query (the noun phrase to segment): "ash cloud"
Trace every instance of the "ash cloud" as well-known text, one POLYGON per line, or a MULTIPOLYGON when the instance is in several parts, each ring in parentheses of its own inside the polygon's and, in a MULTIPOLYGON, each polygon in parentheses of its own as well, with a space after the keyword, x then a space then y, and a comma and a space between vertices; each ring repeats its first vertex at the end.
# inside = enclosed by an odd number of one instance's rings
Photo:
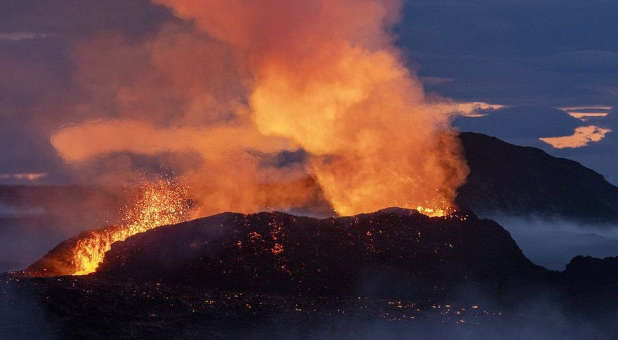
MULTIPOLYGON (((405 2, 400 22, 395 28, 398 47, 406 50, 406 62, 415 64, 429 92, 437 92, 460 101, 482 101, 510 105, 578 106, 615 104, 617 83, 607 73, 615 63, 614 24, 615 2, 600 0, 583 3, 576 1, 477 1, 464 3, 445 0, 405 2), (445 82, 428 80, 437 78, 449 79, 445 82), (548 17, 556 18, 551 21, 543 20, 548 17)), ((85 111, 74 117, 64 105, 75 97, 72 81, 74 61, 70 58, 72 46, 102 35, 121 35, 134 42, 153 36, 165 25, 171 23, 188 28, 192 23, 175 17, 166 7, 154 5, 148 0, 122 1, 117 0, 99 1, 89 0, 79 1, 3 0, 3 10, 0 14, 0 32, 36 32, 53 35, 45 39, 0 42, 0 65, 12 73, 20 71, 17 77, 2 77, 21 89, 18 94, 11 88, 2 88, 4 96, 0 111, 8 126, 0 132, 16 152, 5 153, 2 172, 50 172, 49 183, 68 182, 72 180, 48 143, 49 132, 57 127, 56 123, 76 122, 91 116, 85 111), (23 87, 21 83, 42 90, 36 91, 23 87)), ((616 154, 615 143, 589 147, 594 149, 561 152, 560 155, 576 158, 616 180, 617 167, 606 160, 616 154)), ((573 128, 560 135, 570 135, 573 128)))
MULTIPOLYGON (((305 204, 315 196, 315 188, 291 184, 288 192, 267 189, 271 183, 292 183, 307 174, 313 178, 321 194, 338 213, 346 215, 390 206, 446 208, 451 205, 457 187, 463 183, 467 174, 466 162, 461 158, 459 142, 449 126, 453 105, 446 105, 434 97, 426 97, 421 83, 406 67, 390 33, 399 16, 401 2, 390 0, 344 1, 333 3, 320 1, 307 3, 269 1, 258 4, 246 1, 223 4, 219 2, 154 1, 171 10, 180 22, 164 24, 159 31, 140 39, 110 34, 79 44, 72 53, 75 66, 76 95, 63 107, 69 124, 53 132, 51 142, 61 157, 72 165, 76 173, 88 172, 88 162, 109 154, 130 153, 155 157, 162 153, 197 154, 203 160, 200 166, 177 169, 179 178, 193 188, 201 215, 227 210, 251 212, 267 207, 289 209, 305 204), (282 167, 268 166, 261 156, 300 151, 308 154, 305 163, 282 167)), ((138 181, 141 174, 137 174, 132 163, 103 176, 121 183, 138 181)))

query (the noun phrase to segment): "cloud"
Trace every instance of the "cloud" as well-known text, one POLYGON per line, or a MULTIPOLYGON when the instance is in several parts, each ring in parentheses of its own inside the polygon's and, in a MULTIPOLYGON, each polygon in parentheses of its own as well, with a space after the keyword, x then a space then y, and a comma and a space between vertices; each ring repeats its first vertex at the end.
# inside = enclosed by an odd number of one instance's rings
MULTIPOLYGON (((445 0, 406 1, 402 23, 396 29, 399 46, 406 50, 410 64, 415 65, 428 92, 450 97, 459 102, 487 102, 513 106, 579 106, 594 103, 613 104, 618 93, 618 78, 608 76, 613 70, 618 49, 615 43, 615 14, 618 9, 618 2, 611 0, 595 0, 583 2, 574 0, 477 0, 467 1, 445 0)), ((20 150, 5 152, 0 162, 0 172, 30 172, 51 171, 40 166, 42 158, 47 161, 54 156, 42 140, 33 145, 32 125, 43 121, 47 128, 59 120, 75 121, 74 116, 90 118, 90 112, 112 111, 115 106, 94 98, 83 98, 84 109, 77 113, 65 111, 59 102, 70 100, 65 98, 49 99, 54 93, 48 89, 62 89, 62 93, 71 93, 73 71, 68 67, 75 62, 70 47, 76 41, 90 41, 100 35, 120 34, 135 41, 153 35, 170 22, 187 27, 192 25, 175 18, 168 8, 154 5, 148 0, 84 0, 80 1, 4 0, 7 4, 0 13, 0 68, 4 69, 0 82, 0 91, 3 95, 0 111, 8 127, 0 128, 0 141, 15 143, 20 150), (29 164, 37 164, 32 170, 29 164)), ((139 118, 142 112, 152 111, 157 115, 172 108, 173 91, 161 91, 152 96, 162 98, 153 105, 139 106, 125 87, 119 90, 126 101, 120 104, 137 112, 133 118, 139 118)), ((542 144, 538 137, 571 135, 577 126, 570 123, 552 130, 548 126, 532 127, 544 131, 533 138, 524 137, 542 144)), ((145 67, 135 80, 146 84, 153 77, 145 67)), ((103 56, 92 63, 103 61, 115 47, 97 49, 103 56)), ((611 114, 600 122, 595 118, 587 124, 616 129, 605 125, 611 114)), ((170 50, 178 49, 181 44, 172 40, 167 44, 170 50)), ((223 80, 221 88, 229 86, 230 81, 223 80)), ((518 124, 515 129, 526 129, 531 127, 518 124)), ((610 135, 596 145, 607 144, 610 135)), ((193 112, 201 107, 196 101, 193 112)), ((201 57, 209 51, 199 51, 201 57)), ((117 76, 129 74, 123 70, 117 76)))
POLYGON ((541 265, 553 270, 563 270, 573 257, 580 255, 590 256, 602 258, 615 255, 618 248, 618 226, 583 225, 572 221, 556 219, 548 219, 537 217, 528 217, 504 216, 496 215, 494 216, 485 216, 498 222, 509 231, 526 256, 536 264, 541 265))
POLYGON ((65 37, 84 37, 96 32, 122 31, 128 34, 137 35, 153 31, 162 22, 172 20, 171 14, 166 10, 158 6, 153 5, 149 0, 108 0, 104 1, 92 0, 69 1, 65 0, 52 1, 40 0, 3 0, 0 13, 0 32, 47 32, 61 35, 65 37), (8 1, 10 5, 4 5, 8 1))
POLYGON ((468 117, 479 118, 485 116, 491 112, 505 108, 505 105, 496 104, 492 104, 484 102, 456 102, 451 104, 444 108, 444 110, 463 116, 468 117))
POLYGON ((199 152, 206 159, 218 159, 228 153, 251 148, 265 152, 274 152, 282 150, 290 149, 294 146, 284 139, 264 136, 250 126, 241 124, 219 124, 215 126, 203 127, 192 127, 158 128, 151 124, 146 122, 127 120, 115 120, 113 121, 99 121, 89 122, 62 129, 51 137, 51 143, 59 152, 64 159, 70 162, 78 162, 90 159, 99 155, 120 152, 129 152, 138 154, 153 155, 168 152, 181 152, 192 151, 199 152))
POLYGON ((614 161, 618 150, 618 135, 609 132, 618 130, 618 113, 614 104, 610 103, 600 105, 556 105, 562 109, 543 107, 526 107, 516 106, 497 110, 479 118, 464 117, 460 116, 455 120, 454 125, 462 131, 478 132, 494 136, 514 144, 537 147, 556 157, 568 158, 579 162, 605 176, 607 180, 614 184, 618 184, 618 163, 614 161), (607 113, 606 117, 574 117, 568 112, 599 113, 607 113), (586 119, 588 123, 583 123, 581 119, 586 119))
POLYGON ((538 139, 557 149, 572 148, 577 148, 584 147, 591 143, 599 142, 605 138, 605 135, 613 131, 609 129, 604 129, 593 125, 591 126, 578 127, 572 135, 559 137, 542 137, 538 139))
POLYGON ((566 107, 558 108, 564 111, 573 117, 585 122, 592 120, 596 120, 608 117, 609 113, 613 108, 612 106, 602 105, 598 105, 594 106, 586 106, 566 107))

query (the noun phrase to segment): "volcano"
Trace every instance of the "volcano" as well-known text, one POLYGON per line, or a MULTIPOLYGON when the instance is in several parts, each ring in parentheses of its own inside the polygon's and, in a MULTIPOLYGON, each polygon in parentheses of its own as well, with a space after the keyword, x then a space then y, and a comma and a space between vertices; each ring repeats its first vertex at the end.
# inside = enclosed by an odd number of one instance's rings
MULTIPOLYGON (((467 280, 499 286, 515 281, 536 277, 543 271, 526 259, 509 234, 495 222, 478 218, 471 212, 460 212, 441 218, 432 218, 413 210, 390 208, 379 212, 348 217, 319 219, 295 216, 278 212, 247 215, 227 213, 153 230, 114 244, 97 271, 99 275, 107 278, 168 281, 199 284, 210 288, 234 287, 239 289, 311 292, 340 294, 358 289, 365 278, 377 276, 394 279, 402 293, 422 289, 427 282, 431 282, 430 289, 446 289, 467 280)), ((56 276, 64 273, 58 264, 67 262, 64 258, 80 237, 61 244, 25 271, 32 276, 56 276)), ((389 291, 396 287, 383 287, 389 291)))
MULTIPOLYGON (((60 337, 94 337, 107 333, 110 337, 255 338, 257 333, 271 339, 275 329, 285 329, 281 338, 290 338, 289 328, 312 337, 355 338, 368 332, 366 324, 377 325, 380 330, 420 333, 434 328, 440 340, 451 327, 468 327, 473 337, 498 338, 505 328, 516 334, 539 322, 531 336, 553 337, 557 334, 571 334, 573 339, 590 334, 586 328, 571 327, 583 323, 593 326, 600 339, 610 339, 618 331, 612 318, 616 313, 616 259, 574 258, 564 272, 549 271, 529 261, 503 226, 463 208, 443 217, 429 217, 415 210, 391 208, 371 213, 345 217, 314 218, 279 212, 265 212, 253 214, 223 213, 191 221, 154 228, 115 243, 112 237, 99 238, 111 246, 93 274, 76 277, 75 248, 83 240, 108 235, 122 229, 119 225, 88 231, 62 242, 22 272, 9 273, 0 277, 0 310, 10 326, 18 324, 25 337, 38 337, 30 332, 39 328, 23 322, 16 310, 48 320, 44 326, 60 337), (553 333, 536 334, 558 318, 565 321, 553 333), (333 331, 336 322, 356 325, 333 331)), ((515 146, 485 135, 463 133, 461 137, 472 170, 467 184, 460 189, 458 204, 489 215, 493 213, 557 216, 596 222, 614 221, 616 189, 598 174, 572 161, 552 157, 539 150, 515 146)))
POLYGON ((379 277, 392 284, 380 285, 380 293, 398 291, 400 295, 424 289, 446 290, 467 280, 497 286, 537 277, 542 271, 525 258, 520 250, 504 229, 492 221, 479 219, 470 213, 461 213, 443 218, 430 218, 413 210, 392 208, 374 213, 350 217, 319 219, 294 216, 282 213, 264 213, 249 215, 226 213, 178 225, 158 229, 150 233, 144 233, 112 247, 98 271, 99 275, 111 278, 124 278, 180 282, 215 288, 231 287, 246 290, 320 294, 344 294, 356 291, 370 278, 379 277))
MULTIPOLYGON (((30 313, 42 313, 60 337, 106 334, 115 337, 202 337, 242 338, 242 334, 271 336, 273 329, 255 329, 274 324, 316 336, 316 331, 336 320, 354 323, 388 324, 385 329, 447 329, 469 323, 472 331, 485 330, 485 324, 497 328, 528 325, 541 317, 534 311, 522 315, 520 301, 537 300, 539 295, 556 296, 553 308, 567 310, 569 320, 599 323, 600 332, 611 334, 617 330, 609 320, 614 313, 616 275, 607 275, 615 269, 616 259, 575 258, 565 272, 551 272, 528 261, 506 230, 491 220, 479 218, 471 212, 460 211, 444 217, 429 217, 414 210, 391 208, 372 213, 346 217, 320 219, 273 212, 250 214, 225 213, 178 224, 156 228, 114 243, 95 273, 85 276, 52 277, 54 263, 64 255, 68 245, 62 244, 24 272, 5 275, 0 282, 0 293, 5 295, 9 308, 25 296, 35 302, 30 313), (49 278, 30 278, 42 273, 49 278)), ((341 331, 326 330, 330 336, 363 333, 363 327, 341 331)))

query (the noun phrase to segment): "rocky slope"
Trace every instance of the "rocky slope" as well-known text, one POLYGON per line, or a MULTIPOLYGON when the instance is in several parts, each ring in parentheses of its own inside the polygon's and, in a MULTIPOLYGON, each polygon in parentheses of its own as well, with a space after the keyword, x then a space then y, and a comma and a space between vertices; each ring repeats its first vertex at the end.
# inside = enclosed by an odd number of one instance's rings
POLYGON ((248 215, 226 213, 173 226, 164 227, 131 237, 127 241, 114 244, 96 274, 105 278, 132 279, 143 281, 170 281, 215 288, 232 288, 256 291, 298 292, 314 294, 394 293, 409 295, 421 291, 445 291, 468 282, 499 289, 526 281, 538 280, 544 271, 526 259, 507 231, 493 221, 479 219, 471 213, 461 213, 443 218, 430 218, 413 210, 393 208, 373 213, 350 217, 319 219, 294 216, 282 213, 264 213, 248 215))
POLYGON ((467 183, 459 189, 458 205, 470 209, 481 215, 503 214, 528 216, 533 215, 567 218, 587 223, 607 223, 618 222, 618 188, 606 181, 603 176, 571 160, 553 157, 538 148, 516 146, 485 135, 474 133, 462 133, 461 137, 465 156, 471 170, 467 183))
POLYGON ((533 264, 524 256, 507 231, 494 222, 464 212, 445 218, 431 218, 412 210, 393 208, 370 214, 338 218, 317 219, 280 213, 238 214, 226 213, 149 231, 114 244, 96 275, 30 278, 20 273, 0 275, 0 336, 28 338, 169 338, 262 339, 283 338, 310 339, 401 338, 418 337, 436 339, 460 338, 465 333, 470 339, 483 338, 517 339, 528 338, 586 338, 592 333, 596 339, 611 339, 618 329, 615 323, 617 292, 616 259, 575 258, 565 272, 550 272, 533 264))

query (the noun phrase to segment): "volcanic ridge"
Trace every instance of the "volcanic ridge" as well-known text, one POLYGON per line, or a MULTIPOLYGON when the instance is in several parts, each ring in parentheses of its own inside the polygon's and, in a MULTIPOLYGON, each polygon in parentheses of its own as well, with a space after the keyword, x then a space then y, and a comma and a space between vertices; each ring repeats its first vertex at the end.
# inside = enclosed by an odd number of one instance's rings
MULTIPOLYGON (((461 325, 467 322, 475 329, 485 324, 516 323, 526 324, 536 317, 518 315, 518 301, 546 292, 559 296, 560 308, 566 308, 575 320, 584 316, 603 323, 603 332, 617 331, 606 320, 615 308, 610 302, 618 298, 614 288, 618 278, 602 274, 615 269, 615 259, 575 258, 565 272, 551 272, 530 262, 504 228, 490 220, 477 218, 472 212, 460 211, 444 217, 429 217, 414 210, 390 208, 375 213, 344 217, 319 219, 276 212, 267 212, 247 215, 227 213, 154 229, 113 244, 96 273, 84 276, 54 276, 54 265, 66 252, 71 244, 62 244, 23 272, 4 275, 0 281, 0 294, 6 295, 8 307, 19 302, 11 292, 18 291, 37 302, 28 313, 43 313, 50 322, 54 333, 60 336, 99 336, 104 333, 116 337, 147 336, 156 338, 172 336, 193 337, 213 336, 239 338, 243 334, 255 339, 256 334, 271 335, 273 330, 255 329, 266 325, 303 330, 315 335, 316 330, 340 317, 349 322, 391 322, 408 327, 432 327, 445 324, 461 325), (482 292, 483 300, 471 292, 482 292)), ((326 331, 333 337, 342 333, 326 331)))

